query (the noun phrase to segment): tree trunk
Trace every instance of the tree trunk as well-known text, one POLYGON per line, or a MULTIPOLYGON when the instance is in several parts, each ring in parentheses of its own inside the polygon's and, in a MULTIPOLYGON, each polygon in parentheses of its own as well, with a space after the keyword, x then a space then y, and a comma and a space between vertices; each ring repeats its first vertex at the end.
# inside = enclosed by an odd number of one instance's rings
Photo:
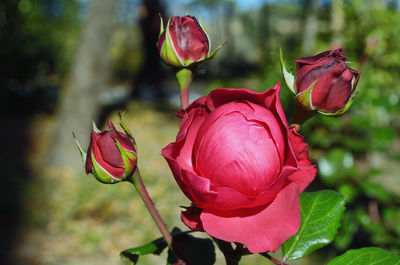
POLYGON ((132 97, 150 100, 157 100, 164 99, 165 95, 160 84, 164 78, 164 74, 156 45, 157 45, 158 37, 160 29, 160 15, 163 19, 164 23, 166 23, 167 19, 164 14, 164 7, 159 0, 142 0, 139 24, 143 38, 143 42, 141 48, 144 55, 144 62, 139 71, 135 76, 132 83, 133 89, 132 97))
POLYGON ((317 15, 318 9, 318 0, 310 0, 309 3, 306 14, 306 18, 305 20, 303 36, 302 49, 303 55, 310 56, 314 53, 316 39, 318 31, 318 19, 317 15))
POLYGON ((60 95, 57 113, 57 125, 53 142, 50 152, 49 162, 51 166, 61 168, 70 168, 75 171, 82 169, 81 161, 77 147, 76 147, 71 133, 74 132, 84 148, 88 145, 90 133, 91 119, 96 119, 100 109, 99 92, 106 84, 109 71, 109 62, 108 53, 114 25, 113 24, 114 16, 118 0, 93 0, 90 4, 89 13, 83 28, 73 63, 68 77, 64 84, 60 95))

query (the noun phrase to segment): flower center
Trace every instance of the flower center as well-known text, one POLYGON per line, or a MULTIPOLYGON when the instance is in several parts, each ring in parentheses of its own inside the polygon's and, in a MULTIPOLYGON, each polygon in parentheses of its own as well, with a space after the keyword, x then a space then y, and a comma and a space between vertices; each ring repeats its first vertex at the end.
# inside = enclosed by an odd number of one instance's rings
POLYGON ((276 132, 276 127, 280 128, 276 119, 270 111, 258 105, 246 102, 231 102, 223 106, 222 114, 217 108, 216 112, 222 115, 209 115, 203 123, 207 128, 203 128, 205 132, 198 135, 202 139, 197 139, 199 144, 194 147, 195 163, 196 168, 201 176, 209 178, 212 184, 216 187, 230 187, 242 193, 250 198, 254 198, 261 192, 267 188, 279 175, 281 168, 281 159, 277 148, 277 144, 282 144, 282 135, 275 136, 272 131, 276 132), (276 136, 278 140, 274 139, 276 136))

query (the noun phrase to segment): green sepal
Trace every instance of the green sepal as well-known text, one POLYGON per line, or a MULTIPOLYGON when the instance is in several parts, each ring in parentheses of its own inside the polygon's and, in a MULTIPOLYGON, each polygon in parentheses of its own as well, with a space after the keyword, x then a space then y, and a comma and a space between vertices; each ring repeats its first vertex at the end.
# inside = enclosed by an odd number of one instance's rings
POLYGON ((335 117, 343 115, 344 113, 348 111, 348 110, 351 106, 354 99, 354 97, 348 100, 344 108, 339 110, 335 112, 328 112, 320 110, 318 110, 318 112, 324 115, 329 116, 335 117))
MULTIPOLYGON (((200 15, 199 18, 198 22, 201 28, 205 35, 206 35, 209 47, 210 49, 211 47, 211 41, 205 27, 201 17, 200 15)), ((210 53, 210 50, 209 48, 208 55, 206 56, 207 58, 210 53)))
POLYGON ((281 68, 285 82, 287 86, 290 90, 292 93, 296 94, 295 82, 295 78, 293 74, 287 70, 283 59, 283 53, 281 47, 279 49, 280 54, 280 58, 281 68))
POLYGON ((92 169, 92 173, 96 178, 98 180, 103 183, 108 184, 113 184, 121 181, 124 179, 119 179, 114 177, 108 172, 103 168, 101 166, 96 160, 94 156, 93 152, 91 152, 91 159, 93 168, 92 169))
POLYGON ((160 20, 160 30, 158 38, 160 38, 162 34, 164 31, 164 26, 163 19, 161 15, 162 14, 159 14, 160 20))
POLYGON ((86 162, 87 153, 81 146, 76 137, 74 133, 72 132, 74 140, 79 150, 80 154, 82 158, 83 163, 85 164, 86 162))
POLYGON ((221 44, 212 52, 204 59, 201 60, 203 61, 212 59, 219 50, 228 43, 226 40, 225 42, 221 44))
POLYGON ((92 124, 93 130, 95 133, 101 133, 101 132, 98 128, 95 122, 92 120, 92 124))
POLYGON ((125 149, 120 145, 119 141, 115 139, 115 142, 120 153, 124 164, 124 169, 125 171, 123 179, 124 179, 132 175, 136 167, 137 161, 137 157, 136 153, 129 151, 125 149))
POLYGON ((171 17, 168 21, 166 28, 165 39, 164 43, 161 49, 161 57, 165 62, 169 64, 177 67, 181 67, 186 66, 181 60, 178 55, 174 47, 170 34, 170 29, 169 31, 171 19, 171 17))
POLYGON ((296 99, 298 103, 306 109, 311 111, 316 110, 312 103, 312 96, 311 94, 313 89, 317 82, 317 80, 313 82, 308 89, 296 95, 296 99))
POLYGON ((134 139, 133 135, 129 129, 123 121, 122 118, 122 113, 120 112, 118 113, 119 117, 119 123, 121 127, 124 131, 125 133, 130 139, 133 143, 135 148, 135 150, 137 150, 136 145, 135 139, 134 139))

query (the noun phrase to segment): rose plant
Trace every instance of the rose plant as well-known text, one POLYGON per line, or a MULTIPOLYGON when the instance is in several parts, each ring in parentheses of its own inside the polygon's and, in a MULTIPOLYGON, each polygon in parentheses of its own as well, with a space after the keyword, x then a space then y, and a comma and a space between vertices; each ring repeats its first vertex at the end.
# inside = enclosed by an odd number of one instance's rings
POLYGON ((253 253, 277 250, 285 240, 297 232, 300 224, 300 216, 299 195, 315 177, 316 169, 308 159, 306 145, 294 128, 289 128, 279 100, 280 83, 262 94, 245 89, 218 89, 197 100, 180 113, 182 119, 176 140, 161 151, 167 160, 178 184, 184 193, 195 204, 182 213, 181 219, 191 229, 204 231, 214 237, 225 241, 242 243, 253 253))
MULTIPOLYGON (((214 244, 210 239, 198 238, 188 234, 197 231, 205 232, 211 236, 224 255, 227 265, 238 265, 242 256, 257 253, 267 258, 275 264, 285 265, 288 260, 300 258, 332 242, 338 230, 345 206, 345 197, 334 191, 303 192, 316 177, 317 170, 308 157, 307 145, 299 131, 302 122, 317 111, 324 114, 334 116, 342 114, 349 108, 356 93, 360 73, 348 67, 342 49, 324 52, 314 56, 297 59, 297 78, 286 71, 281 54, 281 62, 285 80, 296 97, 298 105, 292 125, 288 124, 280 100, 280 84, 261 93, 246 89, 217 89, 188 105, 188 91, 194 70, 198 63, 211 58, 220 47, 210 54, 210 41, 201 23, 191 16, 175 17, 169 19, 165 30, 162 22, 157 46, 161 59, 167 64, 174 67, 181 92, 181 109, 176 113, 181 120, 176 140, 165 147, 162 152, 170 167, 177 184, 192 203, 181 214, 182 221, 189 227, 190 231, 181 231, 175 227, 170 233, 148 194, 139 172, 135 141, 126 126, 119 120, 125 133, 117 131, 112 123, 108 122, 109 130, 101 131, 94 127, 87 153, 77 143, 85 162, 85 169, 103 183, 112 183, 126 180, 134 185, 163 237, 142 246, 121 251, 121 256, 136 265, 140 255, 159 254, 168 247, 167 264, 213 265, 216 261, 214 244), (282 257, 279 261, 267 252, 274 252, 282 246, 282 257)), ((366 248, 346 253, 327 264, 344 265, 355 260, 361 264, 400 264, 400 259, 396 255, 376 248, 366 248), (382 260, 390 263, 378 263, 382 260)))

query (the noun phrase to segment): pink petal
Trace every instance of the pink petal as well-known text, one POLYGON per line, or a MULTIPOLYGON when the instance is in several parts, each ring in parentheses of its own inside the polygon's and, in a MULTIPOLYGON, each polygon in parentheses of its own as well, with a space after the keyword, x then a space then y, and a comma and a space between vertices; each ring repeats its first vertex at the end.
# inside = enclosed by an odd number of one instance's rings
POLYGON ((234 211, 215 211, 208 209, 204 209, 200 216, 205 231, 213 237, 230 242, 238 242, 243 244, 253 253, 259 253, 267 251, 275 251, 289 238, 298 231, 300 224, 300 210, 298 192, 296 183, 292 183, 286 187, 280 192, 272 203, 265 208, 245 209, 234 211))
POLYGON ((203 123, 198 132, 193 151, 195 156, 195 167, 199 174, 211 180, 212 184, 218 187, 229 187, 254 198, 274 181, 281 171, 282 163, 279 154, 284 152, 285 144, 283 138, 281 125, 279 123, 270 111, 255 104, 248 102, 231 102, 219 107, 210 114, 203 123), (280 150, 282 152, 278 152, 278 145, 280 150))
POLYGON ((289 180, 290 180, 298 184, 300 193, 304 191, 309 184, 313 181, 316 175, 317 171, 316 167, 311 165, 312 164, 308 156, 307 143, 305 143, 302 134, 298 133, 295 127, 291 126, 289 129, 290 133, 289 136, 292 143, 297 160, 298 160, 299 170, 289 176, 289 180))
POLYGON ((187 186, 188 192, 190 192, 192 199, 196 206, 202 208, 206 207, 214 201, 218 193, 211 189, 211 184, 209 180, 198 175, 191 171, 182 169, 181 172, 181 179, 187 186))
POLYGON ((289 138, 292 144, 294 151, 294 153, 300 167, 303 166, 307 166, 311 165, 311 161, 309 159, 308 151, 307 147, 308 147, 307 143, 304 141, 304 137, 298 132, 294 126, 289 127, 289 138))
POLYGON ((202 211, 202 209, 195 206, 189 206, 191 207, 187 207, 185 211, 181 212, 181 218, 182 222, 186 225, 191 229, 195 231, 199 231, 204 232, 204 230, 200 219, 200 215, 202 211))
POLYGON ((294 182, 298 185, 299 189, 299 193, 302 193, 314 179, 316 175, 318 169, 314 166, 303 166, 305 167, 300 167, 300 170, 296 172, 289 176, 289 180, 294 182))
POLYGON ((197 205, 200 207, 206 206, 214 201, 216 196, 216 192, 210 189, 210 184, 209 180, 202 177, 193 172, 193 169, 189 167, 185 168, 182 167, 182 161, 178 161, 173 154, 177 151, 173 149, 176 148, 176 143, 171 143, 166 147, 162 150, 162 154, 166 159, 179 186, 186 196, 197 205))

